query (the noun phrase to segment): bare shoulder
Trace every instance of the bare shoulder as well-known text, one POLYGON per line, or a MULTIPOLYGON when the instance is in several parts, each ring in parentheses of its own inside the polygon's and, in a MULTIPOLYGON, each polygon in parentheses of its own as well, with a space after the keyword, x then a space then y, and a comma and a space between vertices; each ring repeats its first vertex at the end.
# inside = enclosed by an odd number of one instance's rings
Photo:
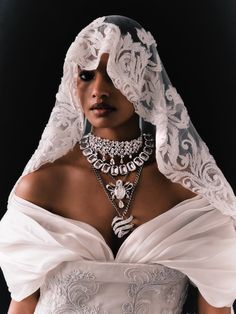
POLYGON ((52 163, 48 163, 42 166, 37 170, 26 175, 21 178, 16 187, 15 194, 20 197, 37 205, 49 210, 48 205, 49 203, 50 205, 57 196, 60 190, 65 184, 68 179, 69 173, 72 173, 71 168, 75 168, 74 162, 75 158, 75 154, 72 150, 68 154, 60 158, 52 163))
POLYGON ((177 195, 179 196, 180 200, 181 201, 195 197, 197 194, 190 190, 186 188, 181 184, 179 183, 173 183, 173 190, 176 194, 177 195))
POLYGON ((42 199, 42 196, 45 197, 45 191, 49 192, 50 188, 50 187, 55 179, 54 177, 55 167, 52 165, 47 164, 42 167, 38 170, 34 172, 28 174, 22 177, 16 187, 15 194, 20 197, 31 202, 36 202, 36 204, 39 199, 42 199))
POLYGON ((162 186, 164 186, 169 189, 169 190, 172 195, 175 195, 176 199, 180 202, 185 200, 188 199, 192 198, 197 195, 197 194, 190 190, 186 188, 180 183, 173 182, 164 175, 159 169, 157 165, 155 160, 152 160, 152 161, 149 168, 150 168, 150 173, 155 174, 155 176, 159 178, 159 181, 162 186))

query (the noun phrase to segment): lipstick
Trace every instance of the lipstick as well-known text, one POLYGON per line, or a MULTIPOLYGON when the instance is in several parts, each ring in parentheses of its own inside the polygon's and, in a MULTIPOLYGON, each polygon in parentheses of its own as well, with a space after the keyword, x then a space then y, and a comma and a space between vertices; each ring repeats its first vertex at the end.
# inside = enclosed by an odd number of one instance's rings
POLYGON ((106 103, 102 102, 103 103, 97 103, 92 105, 90 109, 96 116, 100 117, 104 117, 108 115, 112 112, 116 110, 114 107, 106 103))

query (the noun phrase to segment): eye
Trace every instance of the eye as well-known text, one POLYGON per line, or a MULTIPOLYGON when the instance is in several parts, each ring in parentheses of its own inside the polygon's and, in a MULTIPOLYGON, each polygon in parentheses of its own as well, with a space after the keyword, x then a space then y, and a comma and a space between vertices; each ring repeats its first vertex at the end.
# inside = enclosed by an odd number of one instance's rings
POLYGON ((89 81, 93 79, 95 74, 93 73, 95 72, 91 71, 82 70, 79 74, 79 78, 84 81, 89 81))

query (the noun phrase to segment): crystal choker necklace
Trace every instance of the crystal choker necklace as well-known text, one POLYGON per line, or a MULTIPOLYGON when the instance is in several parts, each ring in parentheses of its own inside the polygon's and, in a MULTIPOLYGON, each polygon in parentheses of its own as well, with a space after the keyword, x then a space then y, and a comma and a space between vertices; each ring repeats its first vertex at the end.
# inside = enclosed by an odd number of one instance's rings
POLYGON ((153 137, 149 134, 142 134, 136 139, 129 141, 112 141, 107 139, 103 139, 94 135, 90 133, 82 137, 80 141, 80 148, 82 151, 83 155, 87 158, 88 162, 92 164, 94 168, 103 172, 104 173, 109 173, 113 176, 119 175, 123 176, 130 172, 134 171, 148 160, 153 151, 154 143, 153 137), (130 161, 124 163, 124 156, 129 156, 130 161), (120 163, 116 165, 115 157, 120 157, 120 163), (143 144, 143 149, 137 156, 133 158, 133 154, 137 154, 141 148, 143 144), (110 161, 107 161, 106 156, 110 157, 110 161))
POLYGON ((134 139, 130 141, 114 141, 97 137, 90 133, 88 137, 89 145, 89 147, 97 153, 100 153, 102 156, 102 160, 105 162, 107 154, 110 158, 110 164, 113 165, 115 164, 114 159, 115 155, 116 156, 120 157, 120 164, 123 164, 123 158, 128 155, 131 160, 133 154, 137 153, 140 149, 142 145, 143 141, 142 135, 141 135, 136 139, 134 139))

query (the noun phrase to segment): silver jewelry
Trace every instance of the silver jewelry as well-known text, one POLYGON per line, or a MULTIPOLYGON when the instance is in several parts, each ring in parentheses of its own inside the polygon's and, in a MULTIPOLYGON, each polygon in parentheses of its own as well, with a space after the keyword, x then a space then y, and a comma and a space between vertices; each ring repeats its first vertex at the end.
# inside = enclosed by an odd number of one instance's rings
POLYGON ((142 134, 136 139, 134 139, 130 141, 113 141, 108 139, 104 139, 96 136, 90 133, 89 132, 88 138, 89 146, 96 154, 99 153, 102 155, 102 161, 106 161, 106 156, 107 154, 110 158, 110 165, 114 165, 115 164, 114 157, 118 156, 119 158, 120 156, 120 164, 123 164, 123 158, 128 155, 131 160, 132 156, 132 155, 138 152, 142 146, 143 140, 142 134))
POLYGON ((131 191, 133 187, 133 183, 129 182, 125 182, 125 183, 120 179, 118 180, 117 180, 115 184, 111 183, 106 185, 106 188, 110 193, 113 200, 116 198, 118 201, 118 205, 121 209, 125 207, 123 200, 125 198, 130 198, 130 189, 131 191))
POLYGON ((135 170, 146 162, 149 158, 153 151, 154 144, 154 140, 151 134, 143 134, 142 136, 144 140, 144 146, 142 150, 139 155, 133 158, 132 155, 133 152, 138 152, 137 148, 141 149, 140 142, 140 137, 129 142, 127 141, 120 142, 118 141, 111 141, 93 136, 90 133, 82 137, 80 141, 80 148, 82 151, 83 155, 87 158, 88 162, 92 164, 94 168, 103 172, 104 173, 109 173, 113 176, 119 175, 123 176, 135 170), (109 164, 105 159, 105 155, 103 155, 101 160, 98 156, 101 149, 96 147, 94 143, 99 143, 102 148, 102 154, 105 150, 107 152, 111 151, 111 153, 108 153, 111 158, 109 164), (127 163, 123 163, 123 157, 129 154, 129 148, 131 160, 127 163), (120 156, 122 163, 116 165, 114 158, 116 156, 120 156), (123 145, 123 149, 119 149, 119 142, 123 145), (91 145, 90 138, 92 138, 92 143, 91 145), (124 144, 126 148, 124 149, 124 144))
POLYGON ((131 214, 127 219, 126 215, 128 212, 131 202, 133 194, 139 180, 143 166, 143 163, 138 169, 135 179, 133 183, 129 182, 124 183, 121 179, 117 180, 115 184, 111 184, 104 185, 102 178, 98 170, 92 165, 92 167, 99 182, 103 188, 111 203, 118 215, 113 218, 111 225, 114 232, 120 239, 122 237, 131 231, 134 225, 132 223, 133 217, 131 214), (126 197, 128 201, 125 207, 123 200, 126 197), (119 201, 118 203, 119 209, 116 203, 115 198, 119 201), (122 214, 120 209, 123 209, 122 214))

